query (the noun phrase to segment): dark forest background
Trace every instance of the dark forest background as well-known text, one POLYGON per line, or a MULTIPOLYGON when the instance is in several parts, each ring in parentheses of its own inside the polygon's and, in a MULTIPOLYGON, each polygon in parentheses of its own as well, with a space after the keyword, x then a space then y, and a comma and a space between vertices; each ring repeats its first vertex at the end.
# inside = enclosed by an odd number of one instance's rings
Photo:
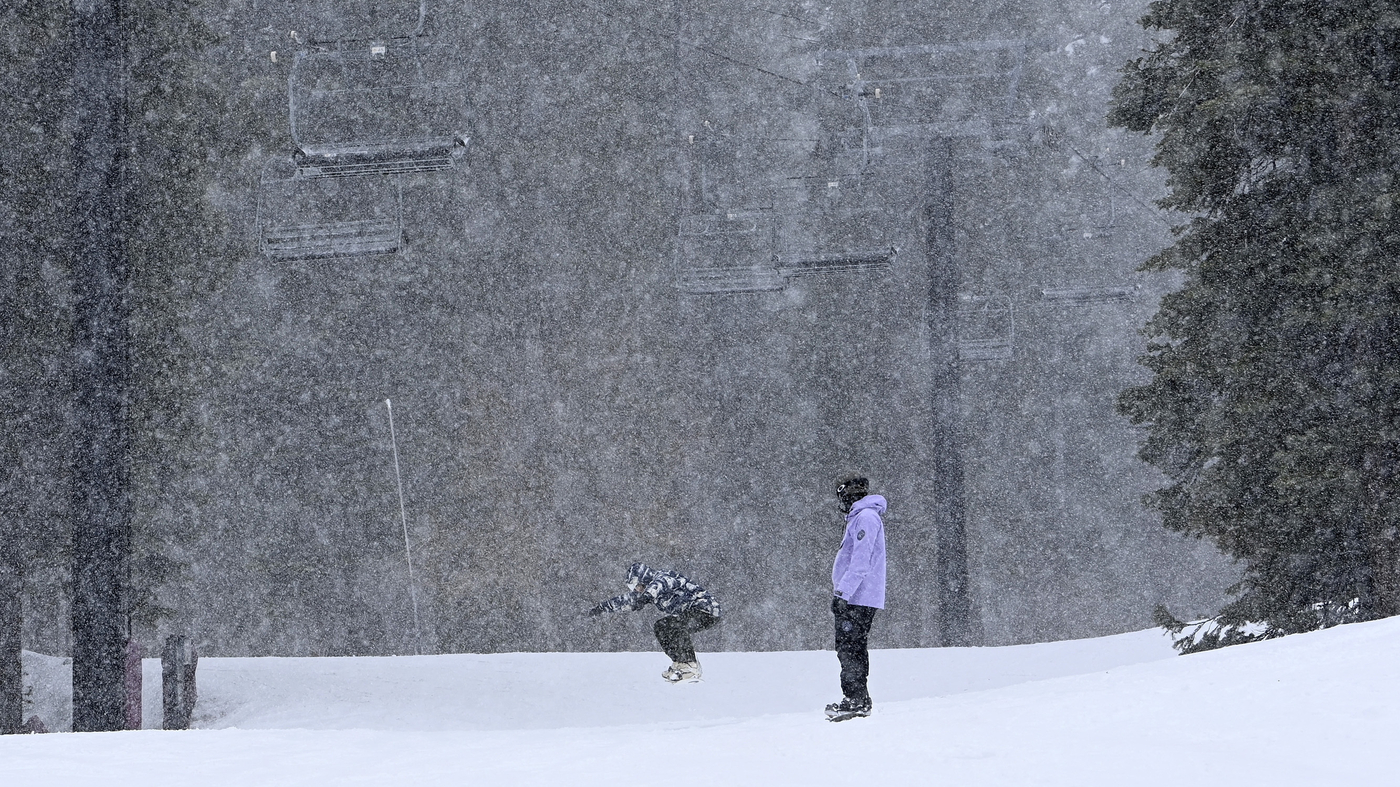
MULTIPOLYGON (((1191 617, 1217 612, 1239 571, 1207 543, 1170 533, 1138 500, 1163 478, 1134 457, 1144 432, 1114 410, 1121 389, 1147 381, 1138 329, 1181 278, 1137 268, 1173 241, 1150 139, 1105 125, 1120 66, 1151 46, 1136 4, 1018 2, 837 4, 429 3, 419 46, 427 82, 456 87, 471 142, 452 170, 346 180, 287 198, 295 148, 287 99, 296 52, 348 25, 413 26, 417 9, 248 3, 128 3, 129 84, 131 609, 134 635, 153 651, 167 633, 190 633, 209 655, 330 655, 410 653, 416 644, 384 399, 392 397, 425 648, 434 652, 649 648, 649 621, 638 615, 602 627, 580 616, 590 603, 617 592, 629 562, 676 568, 717 592, 729 613, 712 649, 826 648, 828 573, 841 528, 832 483, 861 471, 890 499, 891 607, 873 636, 879 645, 1002 644, 1112 633, 1151 625, 1157 604, 1191 617), (393 205, 402 241, 388 254, 286 260, 264 251, 269 225, 362 200, 393 205), (737 252, 687 230, 741 214, 775 226, 772 259, 737 273, 737 252), (884 103, 902 74, 934 75, 953 75, 936 108, 884 103), (862 244, 898 250, 879 265, 792 271, 862 244), (705 291, 707 265, 759 288, 705 291), (948 598, 969 604, 959 642, 947 640, 948 598), (957 545, 965 586, 940 588, 957 545), (847 62, 864 64, 870 95, 854 92, 847 62)), ((24 648, 68 653, 71 283, 64 213, 73 127, 66 123, 67 14, 50 4, 12 3, 4 10, 3 307, 5 581, 21 589, 24 648)))

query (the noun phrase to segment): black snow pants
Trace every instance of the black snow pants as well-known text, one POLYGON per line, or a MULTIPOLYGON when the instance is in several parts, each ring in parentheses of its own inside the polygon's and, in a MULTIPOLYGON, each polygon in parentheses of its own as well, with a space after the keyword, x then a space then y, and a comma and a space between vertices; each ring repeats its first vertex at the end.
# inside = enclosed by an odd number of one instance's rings
POLYGON ((719 618, 706 612, 692 609, 677 614, 663 617, 656 621, 654 629, 658 641, 662 649, 673 661, 679 663, 697 661, 691 635, 697 632, 711 627, 718 623, 719 618))
POLYGON ((840 680, 843 697, 855 700, 869 700, 867 681, 869 670, 868 637, 877 608, 857 605, 846 605, 844 611, 838 606, 839 599, 833 598, 832 609, 835 616, 835 647, 841 667, 840 680))

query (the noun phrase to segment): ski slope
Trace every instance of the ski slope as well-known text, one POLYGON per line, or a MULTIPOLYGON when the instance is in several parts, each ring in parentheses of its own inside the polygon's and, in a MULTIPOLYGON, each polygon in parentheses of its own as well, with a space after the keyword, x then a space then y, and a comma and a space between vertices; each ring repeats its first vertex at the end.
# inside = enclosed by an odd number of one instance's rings
MULTIPOLYGON (((1348 626, 1187 657, 1175 657, 1160 629, 1097 639, 1000 648, 873 651, 871 683, 876 715, 839 724, 824 721, 820 708, 836 698, 836 660, 833 652, 703 653, 704 683, 668 686, 658 677, 668 660, 653 653, 452 655, 423 657, 202 659, 196 730, 0 736, 0 784, 139 786, 174 782, 208 787, 255 785, 613 785, 656 781, 698 785, 1143 785, 1216 784, 1318 785, 1396 783, 1400 754, 1393 737, 1400 728, 1400 619, 1348 626)), ((146 721, 159 727, 157 691, 147 688, 146 721)), ((158 663, 147 661, 147 686, 158 687, 158 663)))

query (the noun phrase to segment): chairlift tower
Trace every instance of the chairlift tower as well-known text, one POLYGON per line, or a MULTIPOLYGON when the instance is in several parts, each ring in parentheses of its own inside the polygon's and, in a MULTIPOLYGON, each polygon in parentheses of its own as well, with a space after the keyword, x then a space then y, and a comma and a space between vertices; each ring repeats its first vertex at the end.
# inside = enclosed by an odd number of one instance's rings
POLYGON ((887 156, 925 162, 927 177, 922 213, 925 255, 929 269, 928 307, 930 394, 933 422, 930 427, 937 550, 935 571, 939 604, 938 637, 943 646, 980 645, 981 638, 975 620, 968 560, 965 481, 962 453, 960 361, 1011 355, 1013 336, 1009 298, 984 297, 980 310, 968 309, 976 301, 958 296, 961 279, 955 239, 956 173, 959 140, 986 142, 1004 137, 1010 123, 1026 48, 1021 40, 989 40, 826 52, 824 59, 838 71, 844 70, 845 90, 862 111, 865 144, 887 156), (975 344, 964 344, 960 322, 966 318, 982 318, 975 344))
POLYGON ((823 275, 835 286, 847 275, 881 275, 899 264, 901 243, 921 243, 928 267, 929 401, 932 418, 929 430, 936 553, 933 566, 938 602, 936 642, 949 647, 981 642, 974 616, 968 565, 961 421, 960 364, 1010 359, 1015 329, 1010 298, 1002 294, 960 294, 958 253, 954 245, 955 183, 963 139, 986 144, 1006 138, 1025 54, 1024 40, 993 40, 854 49, 827 48, 817 34, 805 72, 788 72, 787 92, 807 90, 808 115, 815 111, 817 124, 775 117, 766 121, 768 135, 730 131, 708 120, 685 139, 695 192, 680 222, 677 241, 677 287, 683 295, 709 297, 780 290, 796 277, 823 275), (765 165, 778 174, 763 184, 744 159, 765 165), (922 226, 923 238, 908 238, 909 226, 922 226))

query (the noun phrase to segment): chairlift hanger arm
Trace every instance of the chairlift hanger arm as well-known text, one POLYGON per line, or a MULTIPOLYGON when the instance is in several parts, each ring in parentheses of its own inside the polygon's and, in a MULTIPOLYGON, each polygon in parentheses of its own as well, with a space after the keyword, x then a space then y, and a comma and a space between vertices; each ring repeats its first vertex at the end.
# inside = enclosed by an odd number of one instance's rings
POLYGON ((833 51, 828 54, 856 59, 885 56, 892 54, 927 54, 931 55, 972 51, 1009 51, 1024 52, 1026 45, 1025 39, 990 39, 903 46, 868 48, 833 51))
MULTIPOLYGON (((414 28, 410 32, 390 35, 374 39, 374 41, 395 41, 412 40, 425 36, 424 30, 426 21, 426 0, 419 0, 417 18, 414 28)), ((312 37, 307 39, 307 44, 311 46, 323 47, 328 45, 365 44, 371 43, 369 39, 356 39, 316 38, 312 37)))

